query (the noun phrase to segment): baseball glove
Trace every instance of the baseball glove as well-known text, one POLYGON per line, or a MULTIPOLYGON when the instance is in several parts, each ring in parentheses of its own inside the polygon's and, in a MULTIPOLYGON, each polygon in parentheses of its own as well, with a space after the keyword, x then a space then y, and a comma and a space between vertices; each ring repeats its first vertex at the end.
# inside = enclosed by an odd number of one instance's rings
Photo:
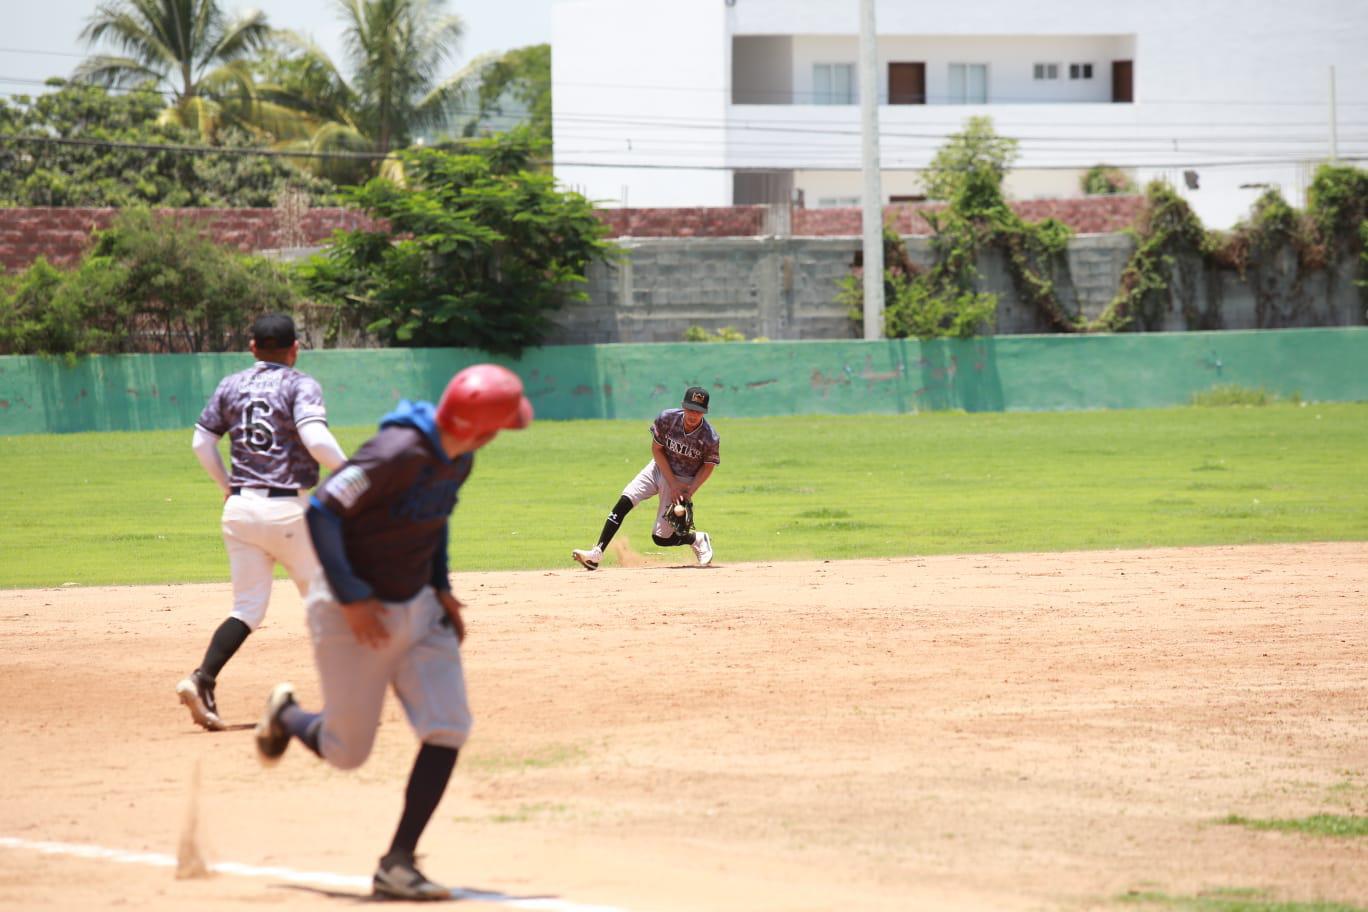
POLYGON ((692 531, 694 527, 694 514, 692 501, 684 500, 676 503, 667 513, 667 519, 674 528, 676 535, 684 535, 692 531), (681 505, 684 509, 682 513, 677 510, 681 505))

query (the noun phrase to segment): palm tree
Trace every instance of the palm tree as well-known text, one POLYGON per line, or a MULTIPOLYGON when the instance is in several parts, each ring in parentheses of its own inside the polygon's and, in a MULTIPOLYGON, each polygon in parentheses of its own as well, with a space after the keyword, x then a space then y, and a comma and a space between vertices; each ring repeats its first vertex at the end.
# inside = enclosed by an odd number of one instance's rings
POLYGON ((379 152, 385 153, 395 146, 406 145, 415 129, 439 119, 453 83, 438 81, 442 65, 454 60, 464 26, 458 16, 444 14, 445 0, 335 0, 347 24, 345 43, 347 58, 355 75, 354 88, 360 100, 360 119, 379 152))
MULTIPOLYGON (((460 74, 443 80, 439 77, 445 64, 455 59, 463 25, 458 16, 445 14, 445 0, 335 0, 335 6, 346 24, 344 48, 352 79, 345 78, 337 64, 315 44, 297 35, 279 33, 283 51, 262 68, 264 79, 255 86, 259 99, 298 112, 311 129, 308 138, 284 142, 282 147, 317 153, 343 151, 387 154, 408 145, 418 130, 444 121, 447 106, 466 86, 460 74)), ((343 161, 324 163, 314 161, 311 168, 341 181, 347 173, 361 177, 359 163, 343 161)), ((393 157, 385 159, 380 171, 394 175, 401 173, 393 157)))
POLYGON ((106 0, 99 5, 80 35, 92 46, 107 42, 123 55, 97 54, 78 66, 75 79, 111 87, 152 86, 169 93, 174 101, 163 118, 199 129, 204 135, 214 132, 224 113, 225 105, 239 107, 233 119, 251 118, 242 108, 250 108, 253 99, 252 82, 246 59, 263 45, 271 33, 263 13, 252 10, 230 21, 215 0, 106 0))

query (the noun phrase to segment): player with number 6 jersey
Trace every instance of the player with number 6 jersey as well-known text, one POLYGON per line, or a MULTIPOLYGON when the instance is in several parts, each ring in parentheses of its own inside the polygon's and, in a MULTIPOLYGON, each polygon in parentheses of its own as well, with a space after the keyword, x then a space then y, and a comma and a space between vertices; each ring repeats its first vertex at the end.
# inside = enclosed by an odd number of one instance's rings
POLYGON ((304 519, 310 490, 319 482, 319 463, 332 470, 346 462, 344 454, 328 428, 321 386, 310 376, 293 368, 300 352, 294 324, 288 315, 268 314, 258 318, 252 326, 250 348, 257 360, 251 367, 222 379, 196 423, 191 445, 199 461, 224 494, 221 529, 229 559, 233 591, 232 613, 215 630, 199 668, 177 684, 177 693, 196 723, 211 731, 226 727, 216 705, 215 689, 219 673, 264 618, 269 603, 275 563, 282 564, 302 595, 319 567, 304 519), (230 438, 231 469, 225 471, 217 445, 225 434, 230 438))

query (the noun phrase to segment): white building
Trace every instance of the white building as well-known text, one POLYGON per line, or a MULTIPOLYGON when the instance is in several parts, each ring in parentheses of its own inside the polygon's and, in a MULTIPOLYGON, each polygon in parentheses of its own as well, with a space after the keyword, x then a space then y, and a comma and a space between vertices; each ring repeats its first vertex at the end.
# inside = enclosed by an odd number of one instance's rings
MULTIPOLYGON (((882 185, 886 202, 920 197, 919 175, 943 140, 973 115, 988 115, 999 133, 1020 139, 1020 156, 1006 188, 1016 198, 1078 196, 1082 172, 1096 164, 1118 165, 1139 183, 1163 176, 1185 193, 1209 227, 1230 226, 1266 186, 1277 186, 1298 205, 1312 170, 1336 148, 1341 161, 1368 160, 1368 0, 1034 0, 964 0, 955 4, 881 0, 877 4, 882 185), (1332 67, 1336 104, 1331 116, 1332 67)), ((858 205, 860 192, 859 0, 558 0, 553 10, 552 66, 556 176, 606 206, 714 206, 799 199, 808 207, 858 205)))

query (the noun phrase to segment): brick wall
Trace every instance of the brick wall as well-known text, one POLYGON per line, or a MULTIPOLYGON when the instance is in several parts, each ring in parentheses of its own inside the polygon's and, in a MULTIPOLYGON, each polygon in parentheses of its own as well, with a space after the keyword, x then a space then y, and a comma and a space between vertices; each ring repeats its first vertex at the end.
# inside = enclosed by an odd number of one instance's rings
MULTIPOLYGON (((1143 207, 1144 199, 1138 196, 1108 196, 1070 199, 1012 201, 1011 208, 1027 221, 1038 221, 1051 216, 1071 227, 1076 234, 1102 234, 1118 232, 1132 225, 1143 207)), ((792 233, 796 236, 858 236, 862 234, 862 212, 857 208, 794 210, 792 233)), ((885 218, 893 218, 898 233, 904 235, 929 235, 932 231, 921 213, 945 208, 940 204, 913 204, 886 207, 885 218)))
MULTIPOLYGON (((59 266, 76 262, 88 243, 91 230, 108 226, 117 210, 105 208, 0 208, 0 269, 11 271, 23 268, 41 255, 59 266)), ((201 209, 159 210, 205 224, 216 239, 244 251, 319 244, 336 230, 371 226, 376 223, 362 212, 338 208, 307 209, 299 226, 302 237, 288 238, 277 209, 201 209)), ((766 206, 607 209, 597 212, 614 237, 751 237, 776 234, 766 206)), ((1113 233, 1132 224, 1144 201, 1139 197, 1096 197, 1065 200, 1036 200, 1013 203, 1013 208, 1030 221, 1052 216, 1071 226, 1078 234, 1113 233)), ((791 214, 791 235, 802 237, 858 236, 861 232, 861 210, 853 209, 794 209, 791 214)), ((938 206, 897 206, 886 209, 902 235, 928 235, 929 227, 919 212, 938 206)))
POLYGON ((734 207, 694 207, 642 209, 598 209, 597 216, 607 224, 613 237, 748 237, 762 234, 767 206, 738 206, 734 207))
MULTIPOLYGON (((776 233, 767 227, 767 206, 740 206, 710 208, 608 209, 599 211, 598 215, 610 228, 612 237, 748 237, 776 233)), ((1078 234, 1114 233, 1131 226, 1142 209, 1143 196, 1116 196, 1069 199, 1017 201, 1010 206, 1026 220, 1035 221, 1051 216, 1070 226, 1078 234)), ((791 215, 791 235, 801 237, 859 236, 862 232, 862 212, 857 208, 793 209, 791 215)), ((885 218, 893 218, 898 232, 903 235, 929 235, 930 227, 920 213, 944 208, 941 204, 894 205, 885 209, 885 218)))
MULTIPOLYGON (((10 271, 21 269, 41 255, 56 265, 70 265, 78 260, 88 244, 92 230, 108 227, 118 210, 110 208, 0 208, 0 268, 10 271)), ((289 245, 288 227, 280 224, 280 214, 276 209, 186 209, 157 211, 204 224, 215 239, 244 251, 271 249, 289 245)), ((338 208, 307 209, 300 221, 298 239, 305 244, 319 244, 338 229, 364 227, 375 223, 360 211, 338 208)))

